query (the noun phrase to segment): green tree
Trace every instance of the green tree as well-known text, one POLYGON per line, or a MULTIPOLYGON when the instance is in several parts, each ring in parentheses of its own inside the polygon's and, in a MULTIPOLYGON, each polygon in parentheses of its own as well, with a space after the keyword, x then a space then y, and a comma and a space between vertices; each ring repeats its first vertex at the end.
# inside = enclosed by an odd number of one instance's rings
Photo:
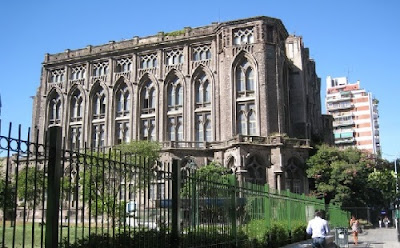
POLYGON ((190 179, 186 181, 181 190, 181 195, 184 197, 192 197, 193 189, 193 183, 196 183, 196 190, 198 197, 203 198, 209 198, 221 196, 221 191, 217 190, 215 186, 217 184, 229 184, 229 176, 230 172, 226 168, 215 162, 211 162, 209 165, 200 166, 195 172, 190 170, 188 174, 190 179))
POLYGON ((308 176, 314 179, 315 185, 315 195, 323 195, 326 203, 337 203, 344 207, 348 207, 363 206, 367 205, 369 191, 365 189, 368 182, 368 175, 373 171, 374 165, 374 161, 370 158, 368 154, 356 149, 352 148, 341 150, 339 148, 322 145, 318 147, 316 154, 309 158, 307 162, 308 167, 307 172, 308 176))
MULTIPOLYGON (((156 162, 159 157, 160 147, 159 143, 150 141, 132 141, 134 142, 119 145, 105 153, 100 153, 82 154, 79 160, 81 165, 79 171, 79 184, 83 186, 83 192, 84 202, 90 206, 91 215, 101 215, 106 214, 111 217, 121 217, 126 204, 125 199, 120 199, 123 190, 126 196, 127 191, 139 192, 145 189, 156 176, 156 162)), ((68 189, 68 183, 64 186, 68 189)))
MULTIPOLYGON (((17 190, 17 195, 19 199, 24 199, 27 208, 30 210, 42 203, 44 193, 43 195, 42 187, 46 180, 44 177, 43 169, 30 166, 27 166, 22 169, 18 171, 17 190)), ((28 214, 26 218, 29 218, 28 214)))
POLYGON ((368 188, 371 193, 369 202, 374 204, 377 209, 388 209, 390 205, 398 196, 396 192, 396 176, 394 171, 389 169, 380 169, 382 170, 377 170, 369 174, 368 179, 368 188))

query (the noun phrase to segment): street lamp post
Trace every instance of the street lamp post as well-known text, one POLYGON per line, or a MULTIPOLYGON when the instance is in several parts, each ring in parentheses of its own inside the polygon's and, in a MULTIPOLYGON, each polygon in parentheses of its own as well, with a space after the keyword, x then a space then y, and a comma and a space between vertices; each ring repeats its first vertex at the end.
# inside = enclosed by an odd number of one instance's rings
POLYGON ((397 158, 396 156, 394 163, 395 171, 396 189, 395 206, 395 213, 396 227, 398 239, 399 242, 400 240, 400 235, 399 220, 400 216, 399 209, 399 202, 398 193, 399 187, 398 182, 397 165, 397 158))

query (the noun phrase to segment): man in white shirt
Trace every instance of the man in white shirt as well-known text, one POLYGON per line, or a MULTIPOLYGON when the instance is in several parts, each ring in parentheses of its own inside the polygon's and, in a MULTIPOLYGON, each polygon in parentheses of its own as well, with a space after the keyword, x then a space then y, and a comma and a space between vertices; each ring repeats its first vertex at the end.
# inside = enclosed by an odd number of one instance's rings
POLYGON ((326 247, 325 243, 325 239, 329 232, 329 229, 328 222, 322 218, 322 212, 318 210, 315 213, 315 218, 309 221, 308 224, 306 231, 308 234, 312 234, 312 239, 313 239, 312 243, 312 247, 315 248, 324 248, 326 247))

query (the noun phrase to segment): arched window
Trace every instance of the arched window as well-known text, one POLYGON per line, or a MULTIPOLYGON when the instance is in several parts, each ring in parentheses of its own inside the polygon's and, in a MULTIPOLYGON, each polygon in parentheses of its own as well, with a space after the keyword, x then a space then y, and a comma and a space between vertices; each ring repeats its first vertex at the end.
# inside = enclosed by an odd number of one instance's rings
MULTIPOLYGON (((196 113, 195 124, 195 138, 197 142, 201 142, 205 141, 208 142, 212 141, 212 137, 211 118, 211 114, 208 112, 204 112, 202 113, 196 113)), ((199 147, 203 144, 198 144, 199 147)))
POLYGON ((265 184, 266 182, 266 171, 265 166, 262 165, 261 161, 258 160, 256 156, 251 156, 250 159, 249 157, 245 166, 246 170, 247 170, 246 181, 251 182, 257 184, 265 184))
POLYGON ((195 80, 195 92, 196 104, 196 108, 201 107, 205 107, 210 106, 210 98, 211 100, 210 91, 210 85, 208 80, 204 73, 202 75, 195 80))
POLYGON ((60 124, 61 122, 61 99, 59 94, 57 93, 55 93, 49 102, 49 125, 53 125, 60 124))
POLYGON ((69 135, 70 139, 71 149, 79 149, 81 146, 82 128, 82 126, 80 125, 71 125, 69 129, 69 135))
POLYGON ((238 134, 247 135, 257 135, 256 114, 255 109, 255 105, 250 102, 246 102, 248 103, 242 103, 238 104, 237 123, 237 130, 238 134))
POLYGON ((234 68, 235 72, 236 98, 237 118, 236 117, 237 123, 237 133, 244 135, 258 135, 257 122, 257 115, 255 101, 255 92, 256 86, 255 73, 251 63, 244 56, 238 65, 234 68))
POLYGON ((105 100, 105 96, 104 92, 102 88, 100 88, 93 94, 92 103, 92 109, 93 119, 101 119, 105 117, 106 104, 105 100))
POLYGON ((237 97, 245 97, 254 96, 255 86, 255 81, 253 68, 252 68, 250 63, 245 59, 244 59, 241 64, 239 64, 236 68, 236 73, 235 77, 236 83, 236 87, 237 97))
POLYGON ((130 94, 130 93, 126 84, 124 84, 117 90, 116 95, 116 116, 119 117, 126 116, 129 114, 130 94))
POLYGON ((248 131, 249 135, 256 135, 256 119, 254 111, 251 109, 249 113, 248 120, 249 125, 248 123, 249 128, 248 128, 249 130, 248 131))
POLYGON ((168 83, 167 88, 167 94, 168 110, 174 110, 181 109, 183 104, 183 88, 178 78, 176 77, 168 83))
POLYGON ((71 122, 80 121, 82 120, 82 108, 83 100, 81 94, 82 93, 78 90, 75 90, 71 97, 70 108, 70 120, 71 122))
POLYGON ((245 80, 242 70, 237 70, 236 73, 236 78, 237 92, 240 93, 245 91, 245 80))
POLYGON ((179 77, 174 76, 171 80, 167 82, 167 96, 168 108, 167 117, 168 115, 167 121, 168 133, 166 138, 171 141, 183 141, 183 101, 184 97, 183 92, 183 86, 178 78, 179 77))
POLYGON ((181 86, 181 85, 178 84, 176 87, 176 106, 182 106, 183 102, 183 90, 181 86))
POLYGON ((115 125, 114 144, 128 143, 130 139, 129 135, 130 127, 129 129, 130 100, 130 92, 126 84, 122 83, 118 88, 115 94, 115 125))
POLYGON ((92 147, 103 147, 105 144, 105 125, 106 103, 106 98, 104 90, 101 86, 97 86, 91 95, 92 113, 92 123, 91 127, 92 147))
POLYGON ((242 134, 246 135, 247 134, 246 129, 246 119, 245 112, 241 111, 238 114, 238 134, 242 134))
MULTIPOLYGON (((211 108, 211 85, 209 80, 204 72, 200 72, 196 78, 195 76, 194 83, 194 90, 196 102, 194 107, 195 115, 194 131, 195 131, 194 135, 197 142, 204 142, 204 141, 208 142, 212 141, 211 108)), ((197 143, 198 148, 203 145, 202 143, 197 143)))
POLYGON ((246 91, 252 92, 251 91, 255 92, 254 91, 254 75, 253 71, 251 67, 249 67, 246 72, 246 91))
POLYGON ((146 80, 141 89, 140 110, 141 117, 140 130, 141 140, 150 140, 155 141, 156 139, 155 115, 156 111, 155 112, 156 106, 156 90, 155 86, 151 80, 146 80))

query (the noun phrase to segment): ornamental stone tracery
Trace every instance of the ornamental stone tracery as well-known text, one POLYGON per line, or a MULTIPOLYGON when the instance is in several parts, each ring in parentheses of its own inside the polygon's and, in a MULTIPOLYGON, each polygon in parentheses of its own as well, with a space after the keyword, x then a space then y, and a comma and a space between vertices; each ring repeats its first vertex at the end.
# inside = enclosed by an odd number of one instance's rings
POLYGON ((250 44, 254 43, 254 40, 253 27, 248 27, 250 28, 245 28, 237 29, 233 31, 233 44, 236 45, 250 44))

